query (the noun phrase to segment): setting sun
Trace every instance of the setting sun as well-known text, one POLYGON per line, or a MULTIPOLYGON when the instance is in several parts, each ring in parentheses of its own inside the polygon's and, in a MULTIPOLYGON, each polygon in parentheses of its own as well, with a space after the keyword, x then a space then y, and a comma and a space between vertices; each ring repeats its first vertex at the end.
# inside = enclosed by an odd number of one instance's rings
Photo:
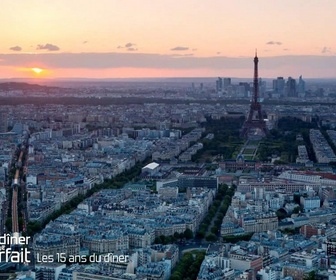
POLYGON ((44 71, 42 70, 44 69, 38 68, 31 68, 31 69, 35 74, 39 74, 44 71))

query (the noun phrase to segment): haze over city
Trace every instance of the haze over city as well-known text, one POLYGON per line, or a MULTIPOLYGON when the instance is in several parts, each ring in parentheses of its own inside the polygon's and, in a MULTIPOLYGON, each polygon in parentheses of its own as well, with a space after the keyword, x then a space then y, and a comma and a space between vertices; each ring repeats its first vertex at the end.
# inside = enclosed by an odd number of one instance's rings
POLYGON ((224 280, 336 280, 336 87, 335 0, 256 0, 181 0, 69 0, 42 1, 2 0, 0 11, 0 177, 0 278, 22 280, 224 280))
POLYGON ((276 1, 260 0, 256 2, 243 0, 231 1, 211 0, 210 2, 199 0, 169 1, 103 0, 96 1, 82 0, 67 1, 63 0, 50 2, 39 0, 27 1, 3 0, 0 14, 0 23, 2 27, 0 54, 0 78, 112 78, 173 77, 215 77, 220 76, 243 77, 251 77, 251 60, 257 47, 262 69, 260 76, 264 78, 273 78, 277 76, 303 76, 307 78, 334 78, 336 45, 334 41, 336 20, 333 13, 336 9, 336 2, 324 0, 316 1, 276 1))

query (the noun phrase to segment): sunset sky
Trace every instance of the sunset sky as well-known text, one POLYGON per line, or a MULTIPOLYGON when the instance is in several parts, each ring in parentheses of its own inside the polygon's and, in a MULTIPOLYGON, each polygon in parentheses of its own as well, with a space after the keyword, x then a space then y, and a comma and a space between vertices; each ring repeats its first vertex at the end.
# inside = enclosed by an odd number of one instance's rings
POLYGON ((330 0, 161 0, 57 0, 53 1, 41 0, 2 0, 0 12, 0 79, 17 77, 64 78, 76 77, 95 78, 156 77, 215 77, 219 76, 240 77, 251 77, 253 73, 253 58, 256 47, 258 52, 261 77, 270 78, 278 76, 290 76, 297 77, 302 74, 305 78, 322 77, 336 77, 336 0, 330 0), (39 68, 45 71, 40 71, 32 68, 39 68))

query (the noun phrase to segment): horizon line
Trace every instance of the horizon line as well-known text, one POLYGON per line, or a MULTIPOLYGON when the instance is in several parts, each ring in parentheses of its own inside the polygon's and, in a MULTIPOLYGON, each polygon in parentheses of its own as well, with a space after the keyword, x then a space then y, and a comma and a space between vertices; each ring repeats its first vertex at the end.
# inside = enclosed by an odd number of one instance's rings
MULTIPOLYGON (((249 79, 253 80, 253 77, 241 77, 219 76, 195 76, 191 77, 185 76, 164 76, 160 77, 111 77, 107 78, 85 77, 61 77, 51 78, 25 77, 21 77, 1 78, 0 76, 0 81, 17 80, 26 80, 39 82, 44 81, 65 81, 88 80, 97 81, 116 80, 144 80, 148 79, 152 80, 167 79, 216 79, 220 78, 241 79, 245 79, 249 80, 249 79)), ((336 75, 335 77, 302 77, 306 80, 323 80, 336 79, 336 75)), ((258 77, 265 80, 273 80, 279 77, 287 78, 284 76, 276 76, 278 77, 268 78, 258 77)), ((291 75, 287 77, 292 77, 291 75)))

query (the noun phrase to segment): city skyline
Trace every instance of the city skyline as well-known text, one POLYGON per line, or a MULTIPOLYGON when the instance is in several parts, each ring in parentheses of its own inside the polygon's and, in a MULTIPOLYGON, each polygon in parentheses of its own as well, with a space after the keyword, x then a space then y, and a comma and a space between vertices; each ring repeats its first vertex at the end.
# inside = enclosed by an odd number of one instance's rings
POLYGON ((200 0, 188 0, 178 4, 168 0, 154 2, 147 0, 141 1, 141 5, 134 0, 118 1, 101 0, 95 4, 91 1, 71 1, 71 3, 61 0, 53 3, 37 0, 27 2, 3 0, 0 23, 6 27, 1 36, 0 57, 0 78, 32 77, 47 78, 132 78, 155 77, 214 77, 218 76, 251 77, 251 66, 255 47, 260 58, 260 77, 269 78, 280 76, 303 76, 309 78, 334 78, 336 45, 333 39, 335 32, 333 28, 336 22, 332 12, 336 7, 336 3, 332 1, 272 1, 260 0, 257 5, 253 2, 243 0, 227 2, 214 0, 210 4, 200 0))

